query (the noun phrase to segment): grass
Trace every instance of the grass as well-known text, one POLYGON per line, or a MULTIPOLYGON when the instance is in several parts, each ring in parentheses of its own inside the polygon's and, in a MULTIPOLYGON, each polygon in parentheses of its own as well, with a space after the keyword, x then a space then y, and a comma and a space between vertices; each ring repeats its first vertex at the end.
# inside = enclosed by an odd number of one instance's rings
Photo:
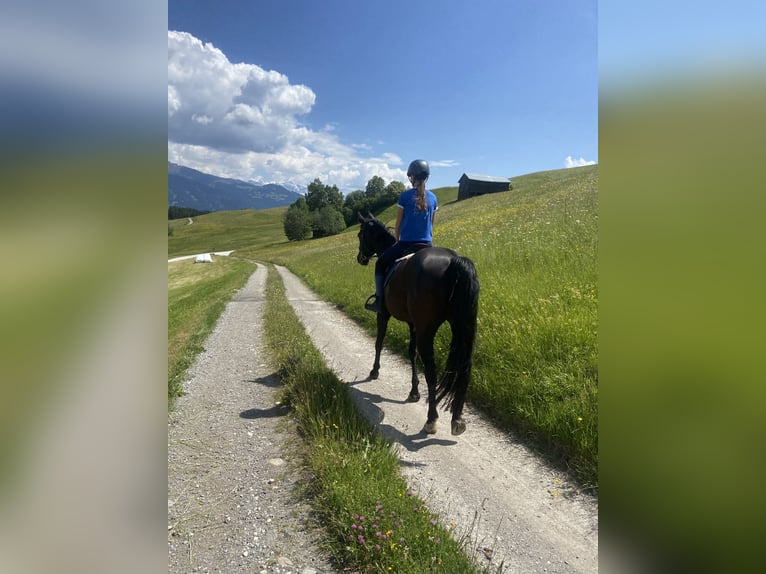
POLYGON ((171 409, 174 398, 182 394, 183 377, 198 353, 202 351, 204 342, 212 330, 226 305, 236 291, 244 285, 256 267, 252 262, 226 257, 214 257, 214 264, 196 264, 191 260, 182 260, 168 264, 168 402, 171 409))
POLYGON ((168 237, 168 258, 208 252, 234 250, 244 246, 261 247, 286 241, 283 230, 283 215, 287 208, 281 207, 264 210, 247 210, 215 212, 192 218, 192 225, 186 218, 169 221, 169 226, 173 234, 168 237))
POLYGON ((314 508, 327 533, 330 552, 337 563, 356 572, 461 573, 481 572, 480 568, 469 559, 464 551, 465 540, 455 539, 452 526, 442 524, 409 489, 399 472, 399 460, 390 443, 375 433, 373 428, 359 413, 348 393, 346 386, 327 367, 320 353, 312 344, 285 297, 281 281, 272 267, 266 285, 267 305, 265 319, 267 343, 282 376, 281 400, 290 406, 306 445, 305 459, 313 479, 308 486, 314 508))
MULTIPOLYGON (((469 400, 490 415, 500 427, 515 431, 557 463, 569 469, 584 488, 596 491, 598 483, 597 225, 597 165, 538 173, 513 178, 514 188, 511 192, 486 195, 456 203, 457 187, 436 190, 440 205, 435 228, 434 242, 457 250, 475 261, 481 284, 478 334, 469 400)), ((356 264, 358 226, 353 226, 341 234, 319 240, 254 245, 238 249, 236 254, 286 265, 316 291, 374 334, 376 317, 363 309, 363 302, 373 290, 373 269, 356 264)), ((406 325, 392 320, 386 340, 388 346, 405 355, 408 338, 406 325)), ((449 328, 443 328, 436 339, 437 357, 443 361, 449 344, 449 328)), ((394 212, 391 207, 378 216, 393 226, 394 212)))

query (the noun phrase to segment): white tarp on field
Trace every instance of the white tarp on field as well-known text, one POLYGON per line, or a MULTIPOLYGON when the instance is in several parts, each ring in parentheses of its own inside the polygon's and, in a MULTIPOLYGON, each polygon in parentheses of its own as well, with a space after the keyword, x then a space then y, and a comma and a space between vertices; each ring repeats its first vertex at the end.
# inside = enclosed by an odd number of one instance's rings
POLYGON ((210 253, 204 253, 206 254, 201 254, 197 255, 195 259, 195 263, 212 262, 212 257, 210 253))

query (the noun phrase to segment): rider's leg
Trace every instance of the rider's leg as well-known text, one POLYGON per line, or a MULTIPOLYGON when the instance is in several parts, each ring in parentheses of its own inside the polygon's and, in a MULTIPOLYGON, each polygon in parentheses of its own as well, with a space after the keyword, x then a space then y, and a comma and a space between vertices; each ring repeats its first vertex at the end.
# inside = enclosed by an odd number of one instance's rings
POLYGON ((375 272, 375 289, 374 300, 368 301, 365 305, 366 309, 376 312, 381 312, 383 305, 383 295, 384 290, 383 286, 385 274, 385 263, 380 257, 376 263, 375 272))

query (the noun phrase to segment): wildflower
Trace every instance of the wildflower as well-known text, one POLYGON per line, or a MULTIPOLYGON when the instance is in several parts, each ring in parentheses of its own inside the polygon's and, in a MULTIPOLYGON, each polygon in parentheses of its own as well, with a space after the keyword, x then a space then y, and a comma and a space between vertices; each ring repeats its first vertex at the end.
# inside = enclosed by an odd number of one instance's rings
POLYGON ((431 525, 436 525, 437 521, 435 518, 432 518, 430 521, 431 525))
POLYGON ((351 526, 352 530, 356 530, 357 529, 357 525, 354 523, 353 522, 351 526))
POLYGON ((583 418, 581 417, 577 417, 578 422, 582 422, 583 418))
POLYGON ((333 428, 337 429, 339 428, 337 424, 334 423, 332 424, 333 428))
POLYGON ((437 538, 434 540, 435 544, 440 544, 441 542, 440 538, 437 538))
POLYGON ((359 534, 357 538, 359 543, 363 545, 365 544, 365 540, 363 536, 359 534))
POLYGON ((380 545, 376 544, 375 547, 377 551, 380 551, 381 549, 380 545))
POLYGON ((412 497, 414 493, 412 493, 414 492, 410 490, 406 492, 408 497, 412 497))

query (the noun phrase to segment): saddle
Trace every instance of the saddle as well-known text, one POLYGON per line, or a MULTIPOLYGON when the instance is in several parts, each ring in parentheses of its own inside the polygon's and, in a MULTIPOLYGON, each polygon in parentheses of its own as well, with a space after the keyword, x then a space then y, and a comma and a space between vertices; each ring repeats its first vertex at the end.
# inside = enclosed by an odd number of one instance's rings
POLYGON ((405 253, 402 257, 395 259, 389 266, 384 275, 383 287, 385 288, 388 284, 393 274, 400 264, 412 257, 417 252, 424 248, 431 247, 430 245, 424 243, 420 244, 414 244, 408 247, 405 253))

